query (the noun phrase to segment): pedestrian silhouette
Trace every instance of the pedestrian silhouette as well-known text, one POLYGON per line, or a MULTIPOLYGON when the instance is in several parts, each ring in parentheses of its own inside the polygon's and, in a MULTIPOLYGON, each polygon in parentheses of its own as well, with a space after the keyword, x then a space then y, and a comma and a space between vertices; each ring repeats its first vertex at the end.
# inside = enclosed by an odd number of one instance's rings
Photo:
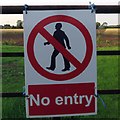
MULTIPOLYGON (((65 49, 67 45, 68 50, 69 49, 71 49, 69 42, 69 40, 67 36, 64 31, 61 30, 62 26, 62 24, 61 23, 57 23, 55 26, 56 31, 54 32, 53 36, 65 49), (65 47, 65 42, 63 41, 66 41, 66 45, 65 47)), ((51 57, 51 63, 50 67, 45 67, 48 69, 54 71, 54 70, 56 67, 56 58, 59 53, 60 53, 54 46, 54 50, 51 57)), ((70 64, 68 60, 62 55, 64 60, 64 69, 61 71, 65 71, 70 70, 70 64)), ((49 45, 50 43, 49 42, 45 42, 44 45, 49 45)))

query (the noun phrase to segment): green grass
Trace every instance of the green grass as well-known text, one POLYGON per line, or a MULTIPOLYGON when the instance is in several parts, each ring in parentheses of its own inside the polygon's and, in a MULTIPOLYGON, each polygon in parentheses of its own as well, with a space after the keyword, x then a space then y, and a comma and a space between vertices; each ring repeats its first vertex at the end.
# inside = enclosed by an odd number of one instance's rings
POLYGON ((114 50, 120 50, 120 46, 115 46, 113 47, 97 47, 97 50, 102 51, 107 50, 105 51, 109 50, 107 51, 114 50))
MULTIPOLYGON (((24 81, 24 61, 22 57, 16 57, 18 58, 12 57, 8 57, 6 58, 2 58, 2 66, 3 64, 2 71, 2 82, 3 92, 21 92, 23 91, 24 81)), ((118 86, 118 56, 98 56, 97 59, 97 75, 98 79, 97 81, 98 89, 100 90, 115 89, 119 89, 118 86)), ((85 116, 63 117, 62 120, 76 120, 82 118, 118 118, 119 116, 118 111, 118 102, 120 102, 120 95, 101 95, 101 96, 106 104, 107 106, 107 108, 105 109, 102 104, 99 98, 98 101, 98 114, 94 116, 85 116)), ((25 103, 24 98, 3 98, 3 103, 2 105, 3 109, 2 114, 3 112, 3 118, 25 118, 25 103)), ((17 51, 22 52, 23 52, 23 47, 9 46, 3 46, 3 51, 6 52, 12 51, 13 52, 17 51)), ((108 48, 98 48, 98 50, 117 50, 117 47, 110 47, 108 48)), ((49 118, 46 120, 50 120, 50 118, 49 118)))
MULTIPOLYGON (((12 46, 8 45, 0 45, 0 52, 23 52, 24 51, 24 47, 22 46, 16 46, 10 45, 12 46)), ((120 47, 119 46, 115 46, 113 47, 97 47, 97 50, 102 50, 100 51, 107 50, 120 50, 120 47)))
POLYGON ((25 105, 24 98, 5 98, 4 97, 3 101, 2 105, 3 103, 2 109, 3 107, 2 111, 3 115, 3 118, 21 118, 25 117, 25 105))
POLYGON ((23 46, 14 46, 10 45, 12 46, 8 45, 0 45, 0 50, 3 50, 1 51, 0 52, 23 52, 24 51, 23 46))
POLYGON ((98 89, 118 89, 118 71, 119 73, 118 68, 118 56, 98 56, 97 59, 97 74, 98 84, 97 82, 98 86, 98 89))
POLYGON ((24 85, 24 69, 23 62, 23 58, 17 57, 19 58, 12 58, 8 57, 10 58, 2 58, 2 66, 3 64, 2 71, 2 75, 3 83, 2 81, 3 89, 2 88, 3 92, 21 92, 24 85))

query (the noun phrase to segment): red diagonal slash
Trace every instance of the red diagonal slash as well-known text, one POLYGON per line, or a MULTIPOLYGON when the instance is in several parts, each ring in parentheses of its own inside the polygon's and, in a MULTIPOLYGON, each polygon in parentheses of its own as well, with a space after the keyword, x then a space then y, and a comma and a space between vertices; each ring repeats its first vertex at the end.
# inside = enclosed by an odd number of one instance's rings
POLYGON ((54 38, 48 31, 43 28, 42 27, 39 31, 40 34, 50 43, 65 57, 67 57, 65 58, 69 60, 68 61, 72 63, 77 69, 81 67, 82 64, 69 52, 54 38))

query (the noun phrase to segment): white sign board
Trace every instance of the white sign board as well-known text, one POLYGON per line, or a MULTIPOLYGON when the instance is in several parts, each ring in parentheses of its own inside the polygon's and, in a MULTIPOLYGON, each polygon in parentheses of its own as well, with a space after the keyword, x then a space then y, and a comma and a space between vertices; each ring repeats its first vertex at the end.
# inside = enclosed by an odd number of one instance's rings
POLYGON ((81 115, 85 115, 96 114, 97 108, 97 101, 94 96, 97 92, 97 82, 96 84, 97 79, 96 60, 96 30, 95 13, 91 13, 91 10, 45 10, 41 11, 27 11, 27 15, 24 11, 24 38, 25 60, 25 80, 26 92, 29 96, 29 98, 26 98, 26 107, 27 117, 45 117, 64 116, 81 115))

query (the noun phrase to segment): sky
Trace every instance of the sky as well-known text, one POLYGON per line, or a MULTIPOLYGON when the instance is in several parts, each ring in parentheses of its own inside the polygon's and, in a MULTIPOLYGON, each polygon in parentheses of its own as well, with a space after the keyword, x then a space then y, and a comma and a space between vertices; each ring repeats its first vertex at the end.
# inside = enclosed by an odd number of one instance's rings
MULTIPOLYGON (((0 0, 0 4, 1 6, 8 5, 23 5, 24 7, 24 4, 31 5, 89 5, 89 2, 94 3, 96 5, 118 5, 119 1, 120 0, 0 0)), ((109 24, 107 25, 117 25, 118 23, 118 14, 97 14, 96 17, 96 21, 101 23, 106 22, 109 24)), ((15 25, 16 25, 17 20, 23 20, 23 15, 10 15, 0 14, 0 25, 8 24, 15 25)))

